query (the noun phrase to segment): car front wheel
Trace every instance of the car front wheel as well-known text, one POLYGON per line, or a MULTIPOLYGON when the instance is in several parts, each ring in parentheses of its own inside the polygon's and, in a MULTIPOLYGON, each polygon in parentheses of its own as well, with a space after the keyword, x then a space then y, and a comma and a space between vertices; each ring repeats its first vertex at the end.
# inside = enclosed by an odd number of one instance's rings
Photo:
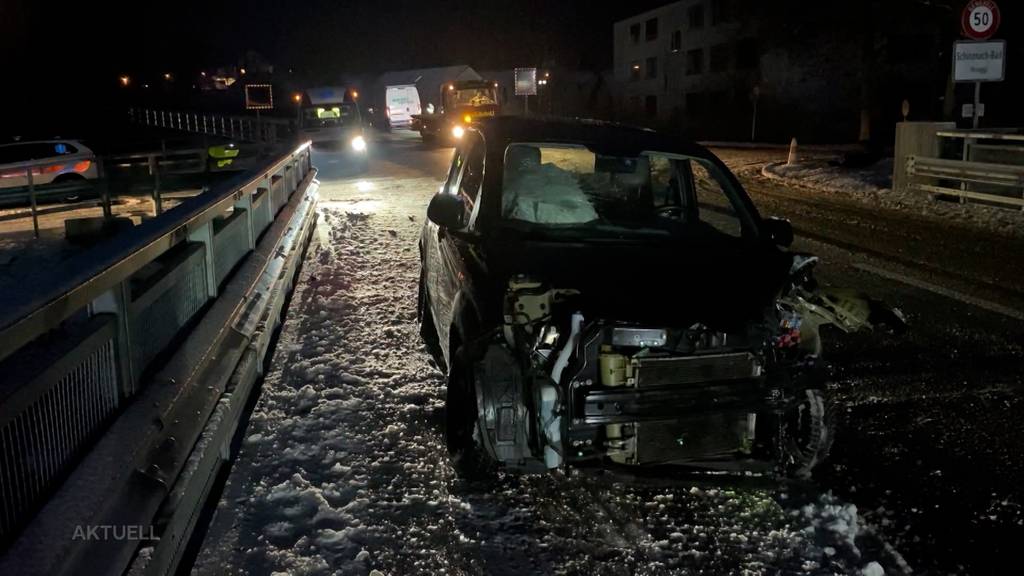
POLYGON ((469 478, 479 478, 488 476, 494 469, 494 464, 483 446, 480 429, 473 370, 464 348, 460 347, 452 357, 452 367, 449 373, 446 395, 446 419, 445 440, 455 468, 460 475, 469 478))

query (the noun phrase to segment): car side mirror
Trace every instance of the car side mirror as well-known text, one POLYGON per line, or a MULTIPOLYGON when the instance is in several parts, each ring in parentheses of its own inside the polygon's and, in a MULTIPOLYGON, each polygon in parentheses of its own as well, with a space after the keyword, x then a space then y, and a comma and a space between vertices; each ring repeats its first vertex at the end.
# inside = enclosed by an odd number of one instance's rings
POLYGON ((435 195, 431 200, 428 206, 427 216, 430 221, 443 228, 456 229, 461 229, 464 225, 463 221, 465 210, 462 197, 442 192, 435 195))
POLYGON ((794 239, 793 230, 791 224, 788 220, 774 217, 769 217, 763 221, 763 228, 766 235, 776 246, 789 247, 792 243, 794 239))

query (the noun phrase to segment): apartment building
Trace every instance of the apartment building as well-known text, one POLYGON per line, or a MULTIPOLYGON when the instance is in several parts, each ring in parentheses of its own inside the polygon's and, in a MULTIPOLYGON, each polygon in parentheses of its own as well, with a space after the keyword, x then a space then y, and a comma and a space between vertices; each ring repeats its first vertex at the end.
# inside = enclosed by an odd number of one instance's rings
POLYGON ((759 75, 759 45, 750 23, 741 20, 738 0, 682 0, 617 22, 614 26, 614 69, 620 97, 619 105, 627 117, 651 123, 692 126, 709 112, 729 107, 745 110, 753 107, 752 97, 759 75))
POLYGON ((680 0, 616 22, 613 27, 615 108, 621 119, 680 130, 697 138, 750 139, 754 128, 758 138, 786 141, 791 135, 815 140, 850 141, 866 134, 876 138, 892 132, 904 99, 911 103, 911 117, 933 119, 951 115, 953 100, 961 97, 948 82, 950 54, 956 28, 948 23, 952 13, 940 4, 903 0, 835 0, 825 3, 808 0, 680 0))

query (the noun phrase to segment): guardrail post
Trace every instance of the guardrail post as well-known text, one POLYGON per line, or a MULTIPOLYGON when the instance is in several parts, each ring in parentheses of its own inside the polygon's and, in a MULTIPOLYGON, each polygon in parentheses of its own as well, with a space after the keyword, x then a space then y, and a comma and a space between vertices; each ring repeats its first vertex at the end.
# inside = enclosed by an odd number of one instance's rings
POLYGON ((136 391, 131 351, 132 341, 129 325, 128 308, 130 300, 130 286, 127 280, 118 284, 92 301, 89 305, 89 314, 93 316, 103 313, 113 314, 116 318, 116 325, 117 363, 119 374, 120 393, 122 399, 132 397, 136 391))
MULTIPOLYGON (((963 141, 962 161, 967 162, 970 160, 970 156, 971 138, 965 137, 963 141)), ((960 190, 967 191, 967 182, 962 180, 960 184, 960 190)), ((961 195, 959 198, 959 204, 964 204, 968 201, 965 196, 961 195)), ((980 83, 976 83, 976 86, 980 86, 980 83)), ((975 116, 975 123, 977 120, 977 116, 975 116)))
POLYGON ((244 190, 241 194, 235 201, 234 206, 236 210, 240 209, 245 210, 248 233, 248 246, 249 250, 254 250, 256 235, 254 229, 252 204, 254 190, 244 190))
POLYGON ((205 223, 198 228, 189 231, 188 238, 189 241, 202 243, 204 247, 208 293, 210 298, 216 298, 218 290, 216 277, 214 250, 214 233, 212 220, 205 223))
POLYGON ((39 232, 38 216, 37 211, 37 203, 34 182, 32 171, 32 167, 26 168, 26 170, 30 201, 33 225, 34 238, 38 239, 40 235, 39 232))
POLYGON ((111 201, 109 187, 109 182, 102 157, 96 157, 97 167, 97 176, 101 194, 101 200, 104 218, 108 219, 112 217, 111 201))
POLYGON ((159 163, 157 155, 153 154, 148 157, 148 163, 150 175, 153 177, 153 189, 152 198, 154 205, 154 215, 159 216, 162 212, 162 201, 160 189, 159 163))

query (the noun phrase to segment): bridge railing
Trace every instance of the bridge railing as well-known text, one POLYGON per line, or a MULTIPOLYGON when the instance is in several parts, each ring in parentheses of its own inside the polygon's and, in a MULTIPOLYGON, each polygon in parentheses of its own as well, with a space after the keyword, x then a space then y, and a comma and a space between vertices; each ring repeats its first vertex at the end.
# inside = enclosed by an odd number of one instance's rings
POLYGON ((118 413, 121 406, 139 391, 147 375, 196 322, 235 267, 239 265, 312 169, 309 145, 303 144, 278 157, 254 174, 248 173, 228 181, 102 243, 56 269, 35 285, 8 290, 0 316, 0 544, 13 537, 118 413))
POLYGON ((221 115, 197 112, 161 110, 142 108, 131 108, 128 117, 135 123, 153 127, 226 137, 226 138, 273 144, 283 141, 290 136, 291 122, 280 118, 221 115))

